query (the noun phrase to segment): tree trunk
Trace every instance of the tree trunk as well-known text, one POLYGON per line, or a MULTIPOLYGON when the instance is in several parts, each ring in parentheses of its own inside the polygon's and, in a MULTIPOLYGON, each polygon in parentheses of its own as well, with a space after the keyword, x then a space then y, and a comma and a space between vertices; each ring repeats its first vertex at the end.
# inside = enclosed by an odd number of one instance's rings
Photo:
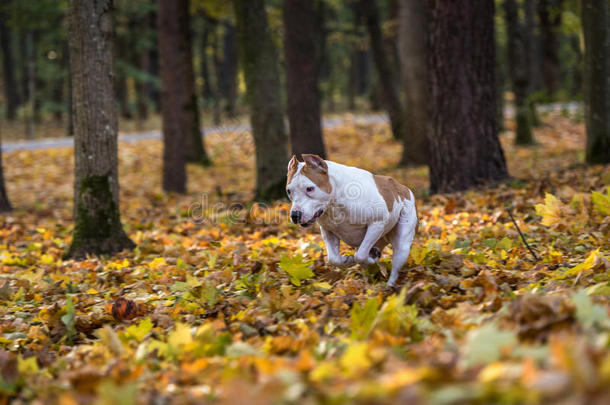
POLYGON ((557 37, 558 31, 561 25, 561 4, 563 0, 538 0, 538 15, 540 23, 541 34, 542 68, 542 75, 544 88, 549 97, 553 97, 557 91, 559 86, 559 47, 557 37))
POLYGON ((115 86, 117 99, 121 117, 125 119, 129 119, 133 118, 129 103, 129 97, 127 81, 127 73, 125 67, 124 67, 128 62, 131 51, 128 43, 127 42, 128 39, 124 37, 118 37, 115 39, 116 45, 116 57, 118 62, 117 71, 115 75, 116 78, 116 82, 115 86))
POLYGON ((494 3, 487 0, 462 0, 458 8, 452 0, 426 0, 428 15, 428 43, 427 62, 429 79, 428 108, 428 136, 430 144, 430 188, 432 193, 454 192, 490 182, 502 180, 508 176, 504 156, 497 134, 494 65, 495 44, 494 39, 494 3))
POLYGON ((0 50, 2 53, 2 61, 6 108, 6 118, 11 121, 15 119, 19 102, 18 89, 15 74, 15 63, 12 44, 12 33, 10 27, 7 26, 8 15, 3 12, 0 15, 0 50))
POLYGON ((204 100, 204 104, 207 106, 213 97, 213 93, 211 83, 211 77, 209 61, 207 50, 210 40, 211 29, 213 25, 208 18, 203 14, 204 24, 201 41, 201 76, 203 80, 202 99, 204 100))
POLYGON ((606 0, 582 0, 582 23, 585 41, 585 55, 584 60, 585 70, 584 77, 586 129, 587 134, 586 161, 591 164, 605 164, 610 163, 610 3, 606 0))
MULTIPOLYGON (((137 113, 138 121, 142 122, 147 120, 149 115, 148 102, 148 80, 138 79, 135 85, 137 105, 137 113)), ((143 49, 139 51, 138 62, 139 70, 143 72, 149 72, 150 56, 148 49, 143 49)))
POLYGON ((528 103, 529 80, 527 59, 526 40, 524 30, 519 18, 519 9, 517 0, 504 0, 505 19, 507 28, 507 53, 509 77, 514 95, 514 102, 516 126, 516 132, 515 143, 519 145, 529 145, 534 143, 531 129, 530 116, 530 109, 528 103))
POLYGON ((223 42, 223 60, 221 72, 222 94, 225 100, 225 111, 229 117, 235 116, 235 112, 237 92, 237 69, 238 51, 236 37, 236 32, 235 27, 226 21, 223 25, 224 29, 223 42))
POLYGON ((34 39, 34 33, 30 30, 26 34, 27 80, 27 92, 28 98, 27 102, 26 125, 26 132, 28 139, 35 139, 35 126, 36 122, 35 118, 36 112, 36 55, 34 39))
POLYGON ((199 120, 199 114, 195 92, 188 10, 188 0, 160 0, 158 12, 159 22, 158 40, 159 44, 162 90, 162 106, 164 149, 163 187, 165 191, 186 192, 186 182, 185 161, 195 162, 205 165, 210 163, 204 148, 199 120))
POLYGON ((5 183, 3 173, 2 157, 1 140, 1 136, 0 137, 0 213, 5 212, 11 211, 12 209, 11 205, 9 201, 5 186, 5 183))
POLYGON ((317 64, 319 60, 316 49, 316 14, 312 0, 284 0, 284 8, 283 12, 285 32, 284 44, 285 49, 287 99, 287 107, 292 153, 298 156, 304 153, 316 154, 325 158, 326 154, 322 134, 319 90, 318 85, 318 78, 319 68, 317 64))
POLYGON ((67 116, 68 120, 66 130, 68 136, 74 136, 74 122, 73 99, 73 80, 72 75, 68 72, 71 72, 70 52, 69 41, 66 47, 66 64, 68 73, 67 76, 68 87, 67 104, 67 116))
POLYGON ((400 165, 415 165, 428 163, 428 142, 426 133, 427 119, 426 105, 427 89, 426 40, 427 26, 425 4, 420 0, 400 0, 399 7, 398 43, 405 97, 405 128, 403 152, 400 165))
POLYGON ((389 115, 393 135, 396 140, 404 142, 406 137, 405 130, 404 109, 397 90, 395 75, 390 58, 384 47, 384 42, 376 0, 359 0, 360 11, 368 29, 371 49, 373 54, 373 58, 377 72, 383 98, 383 104, 389 115))
MULTIPOLYGON (((148 74, 155 78, 159 78, 159 61, 158 38, 157 32, 158 26, 158 19, 156 9, 155 7, 148 15, 149 27, 155 38, 149 51, 149 67, 148 74)), ((148 96, 154 107, 155 112, 161 112, 161 99, 159 87, 152 79, 148 84, 148 96)))
POLYGON ((82 259, 89 254, 112 254, 135 246, 125 233, 120 222, 119 199, 117 132, 117 115, 114 98, 113 81, 113 39, 112 2, 96 0, 69 0, 69 36, 71 76, 73 77, 75 133, 75 196, 74 206, 75 224, 72 243, 66 256, 71 258, 82 259))
POLYGON ((213 121, 215 125, 219 125, 221 118, 221 78, 222 64, 219 46, 220 37, 218 20, 209 18, 213 28, 212 45, 212 61, 214 66, 215 80, 213 87, 213 121))
POLYGON ((256 200, 268 200, 285 197, 285 180, 288 154, 287 145, 288 141, 284 125, 280 86, 277 51, 271 37, 263 0, 233 0, 237 24, 238 38, 240 47, 239 52, 243 67, 247 90, 247 98, 250 109, 250 118, 256 151, 256 167, 257 175, 256 200))
POLYGON ((524 29, 526 56, 528 68, 529 87, 528 92, 528 103, 530 115, 530 122, 532 126, 537 126, 541 125, 536 109, 536 103, 533 96, 534 93, 542 88, 542 79, 539 60, 539 37, 537 33, 535 20, 536 8, 536 0, 524 1, 524 29))

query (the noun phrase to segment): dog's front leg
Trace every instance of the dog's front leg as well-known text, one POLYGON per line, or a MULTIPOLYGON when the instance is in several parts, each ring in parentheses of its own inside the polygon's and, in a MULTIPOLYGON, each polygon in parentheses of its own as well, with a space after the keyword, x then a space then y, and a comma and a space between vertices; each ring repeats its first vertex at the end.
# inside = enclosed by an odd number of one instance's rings
POLYGON ((327 230, 320 226, 321 232, 326 246, 327 256, 328 260, 330 264, 339 267, 349 267, 355 265, 354 256, 341 256, 339 251, 340 245, 340 239, 333 233, 327 230))
POLYGON ((373 247, 382 236, 385 228, 385 222, 375 222, 368 225, 366 233, 364 238, 356 252, 354 258, 357 263, 364 265, 371 265, 376 263, 375 258, 371 257, 370 252, 373 247))

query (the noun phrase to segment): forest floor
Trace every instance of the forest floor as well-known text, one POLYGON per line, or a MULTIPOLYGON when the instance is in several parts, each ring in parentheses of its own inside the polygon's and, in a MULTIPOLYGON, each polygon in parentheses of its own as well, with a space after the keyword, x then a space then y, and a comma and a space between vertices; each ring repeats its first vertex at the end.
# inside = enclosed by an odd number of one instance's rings
POLYGON ((401 151, 385 124, 344 124, 325 132, 330 159, 395 177, 415 190, 421 223, 409 260, 397 283, 401 291, 390 291, 384 286, 391 259, 387 247, 377 269, 353 268, 341 271, 325 265, 323 242, 317 229, 301 229, 287 221, 287 200, 267 206, 249 204, 254 182, 252 139, 247 133, 212 134, 205 139, 215 165, 211 168, 189 167, 188 196, 167 195, 161 192, 161 142, 154 140, 119 144, 122 221, 138 249, 112 257, 93 258, 80 262, 62 260, 72 229, 73 156, 70 148, 10 152, 3 154, 7 189, 16 211, 0 218, 0 402, 132 404, 137 403, 375 403, 533 403, 594 404, 610 403, 610 166, 583 166, 584 127, 578 118, 555 113, 545 116, 545 125, 535 131, 538 147, 513 147, 511 131, 501 135, 513 181, 495 187, 448 195, 427 196, 427 169, 395 169, 401 151), (539 260, 526 248, 508 214, 509 208, 539 260))

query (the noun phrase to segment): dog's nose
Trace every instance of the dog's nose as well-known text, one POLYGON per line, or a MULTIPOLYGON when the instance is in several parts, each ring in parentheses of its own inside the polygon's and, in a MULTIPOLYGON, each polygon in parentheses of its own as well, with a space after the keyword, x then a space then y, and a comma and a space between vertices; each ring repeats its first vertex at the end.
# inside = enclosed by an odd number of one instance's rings
POLYGON ((290 215, 291 217, 292 222, 296 224, 300 223, 300 222, 302 218, 302 212, 300 211, 292 211, 290 215))

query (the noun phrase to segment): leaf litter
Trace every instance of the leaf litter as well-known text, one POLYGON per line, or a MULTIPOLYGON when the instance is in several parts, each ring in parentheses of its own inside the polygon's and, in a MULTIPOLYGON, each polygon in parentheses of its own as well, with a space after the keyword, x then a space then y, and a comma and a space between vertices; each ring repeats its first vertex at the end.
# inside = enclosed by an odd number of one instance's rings
POLYGON ((326 265, 320 232, 300 229, 287 221, 289 206, 285 200, 269 205, 251 204, 253 177, 252 139, 246 134, 212 134, 205 139, 215 164, 212 168, 189 167, 188 196, 166 195, 160 190, 161 146, 158 141, 119 144, 122 223, 139 248, 110 257, 91 257, 81 262, 61 260, 72 230, 72 154, 70 148, 5 153, 7 189, 17 210, 0 218, 0 402, 132 404, 141 403, 257 403, 445 403, 606 403, 610 401, 610 323, 608 311, 610 292, 610 168, 581 165, 584 127, 574 119, 558 114, 546 116, 545 125, 534 132, 539 145, 532 148, 513 147, 510 133, 501 135, 513 181, 493 187, 448 195, 426 196, 427 170, 395 168, 400 152, 386 125, 348 122, 325 133, 331 159, 393 176, 416 190, 421 225, 410 257, 394 291, 385 287, 391 252, 387 248, 377 267, 340 270, 326 265), (507 207, 540 261, 533 260, 508 214, 507 207))

